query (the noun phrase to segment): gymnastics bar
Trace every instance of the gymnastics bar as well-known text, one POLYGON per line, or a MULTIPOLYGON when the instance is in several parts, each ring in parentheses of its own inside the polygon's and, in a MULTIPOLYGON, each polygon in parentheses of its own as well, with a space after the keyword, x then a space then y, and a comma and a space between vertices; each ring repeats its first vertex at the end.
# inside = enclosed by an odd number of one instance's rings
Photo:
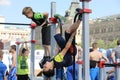
POLYGON ((82 7, 83 11, 84 11, 82 15, 83 15, 82 18, 82 23, 83 21, 82 26, 83 26, 82 29, 83 33, 82 31, 83 37, 83 41, 82 39, 83 43, 83 73, 84 77, 83 75, 83 80, 90 80, 89 77, 90 79, 89 74, 89 70, 90 72, 89 65, 89 12, 90 14, 89 5, 89 1, 87 0, 80 0, 82 3, 82 7), (86 11, 86 9, 87 9, 87 10, 86 11))
POLYGON ((1 25, 21 25, 28 26, 32 24, 19 23, 2 23, 0 22, 1 25))

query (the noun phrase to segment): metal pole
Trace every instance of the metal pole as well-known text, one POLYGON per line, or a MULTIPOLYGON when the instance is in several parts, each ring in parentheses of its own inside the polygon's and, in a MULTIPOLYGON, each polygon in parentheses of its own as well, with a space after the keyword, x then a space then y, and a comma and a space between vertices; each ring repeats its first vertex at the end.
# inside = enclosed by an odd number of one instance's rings
POLYGON ((7 25, 19 25, 23 26, 24 25, 25 26, 29 26, 31 24, 19 23, 1 23, 0 21, 1 26, 2 24, 7 25))
MULTIPOLYGON (((54 37, 56 30, 56 22, 54 25, 52 22, 51 27, 51 56, 54 56, 55 54, 55 48, 56 44, 55 46, 56 43, 54 37)), ((56 14, 56 2, 51 2, 51 17, 54 17, 54 14, 56 14)), ((50 79, 52 80, 56 80, 55 77, 55 76, 50 79)))
POLYGON ((51 17, 54 17, 54 14, 56 14, 56 2, 51 2, 51 17))
MULTIPOLYGON (((78 76, 79 74, 78 79, 81 80, 82 80, 82 63, 83 65, 82 58, 80 56, 78 60, 79 67, 78 76)), ((78 53, 78 55, 79 55, 79 54, 78 53)))
POLYGON ((16 40, 17 41, 16 44, 17 45, 16 48, 16 74, 18 71, 18 58, 19 50, 20 42, 19 44, 20 40, 18 37, 16 40))
MULTIPOLYGON (((115 80, 120 80, 120 74, 119 76, 120 71, 120 67, 118 66, 116 66, 115 71, 115 80)), ((117 59, 116 62, 119 63, 120 63, 120 59, 117 59)))
MULTIPOLYGON (((52 22, 51 27, 51 56, 54 56, 55 52, 55 41, 54 37, 56 30, 56 24, 53 24, 52 22)), ((54 16, 56 9, 56 2, 51 2, 51 17, 55 17, 54 16)))
MULTIPOLYGON (((82 18, 83 22, 82 24, 83 28, 82 26, 83 33, 82 31, 83 39, 83 80, 89 80, 89 14, 87 13, 83 13, 83 20, 82 18)), ((89 7, 88 2, 87 1, 83 1, 82 4, 82 8, 84 9, 89 7)))
POLYGON ((31 28, 31 56, 30 59, 31 57, 30 62, 30 79, 33 80, 34 80, 34 54, 35 48, 35 44, 36 43, 32 42, 32 40, 35 40, 35 29, 33 28, 31 28))

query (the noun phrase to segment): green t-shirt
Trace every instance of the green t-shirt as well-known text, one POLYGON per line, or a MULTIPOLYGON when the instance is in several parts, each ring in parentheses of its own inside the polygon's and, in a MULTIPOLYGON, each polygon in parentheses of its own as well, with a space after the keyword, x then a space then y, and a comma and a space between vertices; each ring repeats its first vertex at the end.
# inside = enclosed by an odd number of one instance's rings
POLYGON ((40 19, 44 19, 44 17, 43 13, 35 13, 34 15, 34 19, 39 20, 40 19))
POLYGON ((20 75, 24 75, 29 73, 28 64, 27 59, 28 61, 28 57, 20 56, 18 56, 18 73, 16 74, 20 75))

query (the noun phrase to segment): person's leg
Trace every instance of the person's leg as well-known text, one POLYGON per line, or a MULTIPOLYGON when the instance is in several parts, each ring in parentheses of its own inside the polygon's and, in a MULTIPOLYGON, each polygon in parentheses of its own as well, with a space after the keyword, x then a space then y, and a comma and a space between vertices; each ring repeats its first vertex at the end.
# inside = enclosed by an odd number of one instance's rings
POLYGON ((42 31, 42 43, 44 50, 44 56, 50 56, 50 51, 51 53, 50 48, 50 27, 43 27, 41 33, 42 31))
POLYGON ((72 26, 70 26, 67 30, 66 28, 66 32, 71 34, 72 33, 76 31, 80 24, 81 20, 76 21, 72 26))
POLYGON ((60 33, 60 28, 58 26, 56 30, 56 35, 54 37, 57 43, 57 44, 61 49, 61 50, 65 47, 66 43, 66 42, 60 33))
POLYGON ((67 79, 65 80, 73 80, 73 77, 72 72, 73 66, 72 65, 67 67, 67 72, 66 73, 67 79))
POLYGON ((60 69, 56 68, 56 80, 59 80, 64 79, 64 68, 58 68, 60 69))
POLYGON ((90 76, 91 80, 95 80, 96 76, 97 72, 96 74, 96 69, 95 68, 91 68, 90 71, 90 76))
POLYGON ((25 80, 23 77, 23 75, 18 75, 17 78, 17 80, 25 80))
POLYGON ((29 79, 28 74, 24 75, 23 76, 23 80, 28 80, 29 79))
POLYGON ((78 78, 79 74, 78 69, 79 71, 79 66, 77 62, 75 64, 75 80, 80 80, 78 78))

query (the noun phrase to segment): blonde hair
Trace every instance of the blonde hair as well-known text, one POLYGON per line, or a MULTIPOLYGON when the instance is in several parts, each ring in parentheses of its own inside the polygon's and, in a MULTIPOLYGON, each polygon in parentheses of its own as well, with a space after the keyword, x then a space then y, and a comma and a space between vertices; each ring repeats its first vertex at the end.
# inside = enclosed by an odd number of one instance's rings
POLYGON ((30 7, 24 7, 22 11, 22 14, 25 15, 27 11, 32 11, 33 12, 32 8, 30 7))

